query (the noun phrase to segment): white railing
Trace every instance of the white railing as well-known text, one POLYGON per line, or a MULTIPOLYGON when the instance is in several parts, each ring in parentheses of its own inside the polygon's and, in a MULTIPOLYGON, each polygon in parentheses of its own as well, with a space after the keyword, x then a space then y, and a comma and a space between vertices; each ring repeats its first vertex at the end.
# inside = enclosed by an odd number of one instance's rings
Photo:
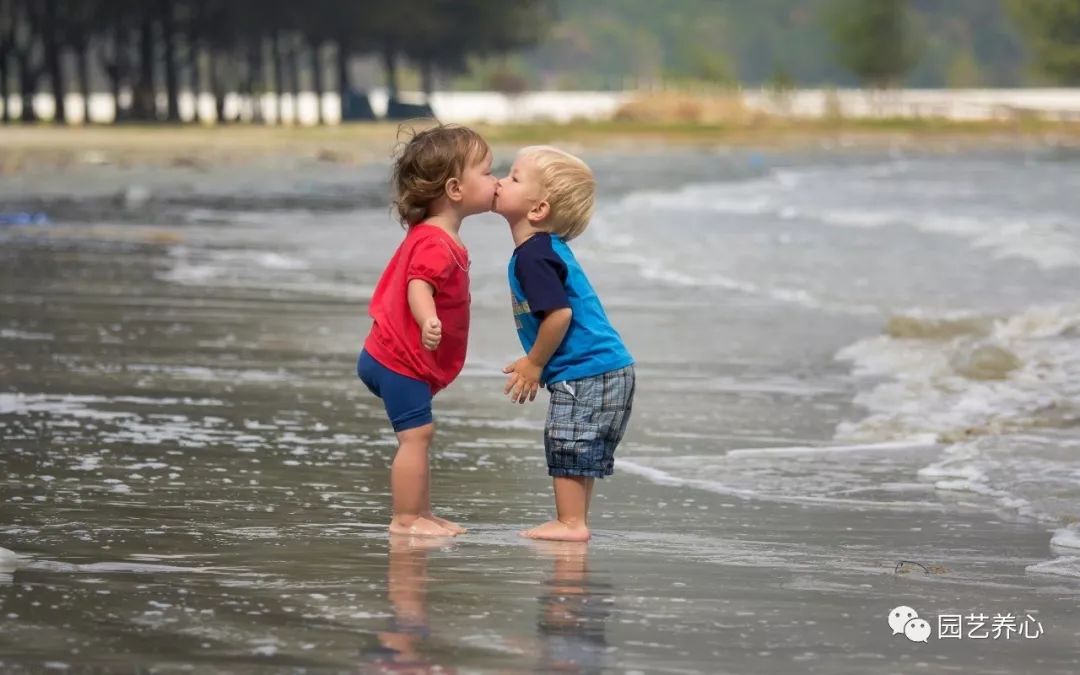
MULTIPOLYGON (((747 89, 734 92, 748 109, 772 115, 800 118, 821 118, 833 116, 856 119, 875 118, 936 118, 954 120, 980 120, 1013 119, 1024 116, 1047 119, 1080 121, 1080 89, 912 89, 881 91, 853 89, 797 89, 782 91, 747 89)), ((541 91, 510 95, 494 92, 434 92, 429 101, 436 115, 443 121, 503 123, 549 122, 564 123, 576 120, 610 120, 619 108, 637 96, 662 97, 665 91, 541 91)), ((278 107, 276 96, 268 94, 254 99, 230 93, 225 100, 225 115, 251 121, 258 105, 263 120, 277 122, 278 107)), ((317 98, 308 91, 297 97, 282 95, 281 108, 285 123, 315 124, 317 98)), ((91 95, 90 115, 92 122, 112 122, 116 108, 110 94, 91 95)), ((320 99, 324 120, 334 125, 340 121, 338 95, 331 92, 320 99)), ((64 98, 69 122, 83 124, 83 106, 81 96, 71 93, 64 98)), ((51 95, 41 93, 34 98, 35 110, 41 120, 51 120, 55 109, 51 95)), ((368 93, 375 115, 385 114, 388 98, 385 90, 373 89, 368 93)), ((197 101, 200 120, 210 123, 214 116, 214 100, 206 93, 197 101)), ((188 92, 182 92, 179 99, 181 118, 192 120, 197 100, 188 92)), ((18 95, 9 98, 13 116, 20 115, 22 103, 18 95)), ((402 96, 407 101, 423 101, 421 94, 410 92, 402 96)), ((158 97, 159 109, 165 109, 164 95, 158 97)))

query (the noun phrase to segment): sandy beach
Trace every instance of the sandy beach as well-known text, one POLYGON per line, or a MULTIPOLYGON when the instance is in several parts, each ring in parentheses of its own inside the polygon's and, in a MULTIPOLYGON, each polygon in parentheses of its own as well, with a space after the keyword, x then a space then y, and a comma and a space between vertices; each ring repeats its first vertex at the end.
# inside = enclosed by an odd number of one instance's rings
MULTIPOLYGON (((962 148, 977 149, 1052 145, 1075 148, 1080 142, 1080 124, 1037 120, 993 121, 952 121, 936 119, 788 119, 752 115, 742 111, 729 121, 680 121, 675 117, 642 120, 484 125, 476 126, 489 141, 507 151, 525 144, 553 143, 591 149, 626 152, 690 148, 809 149, 895 148, 919 151, 962 148)), ((125 168, 144 166, 208 169, 257 163, 359 164, 386 159, 402 124, 391 122, 314 127, 233 125, 185 126, 136 125, 77 127, 54 127, 46 124, 0 127, 0 176, 11 178, 43 169, 114 166, 125 168)))
MULTIPOLYGON (((157 134, 1 129, 0 212, 41 212, 49 223, 0 226, 0 467, 0 668, 7 672, 144 670, 214 672, 705 672, 716 673, 1077 672, 1080 633, 1076 471, 1080 234, 1074 218, 1080 174, 1077 152, 1039 132, 975 146, 950 139, 928 153, 881 131, 865 131, 879 141, 842 149, 833 141, 789 144, 658 141, 627 152, 622 143, 571 134, 596 170, 603 195, 596 222, 577 250, 638 363, 639 395, 614 477, 599 484, 589 545, 531 543, 517 531, 551 517, 541 441, 544 405, 514 407, 501 398, 501 367, 518 353, 504 284, 510 237, 496 217, 479 216, 462 231, 473 257, 473 333, 462 379, 437 398, 433 482, 436 507, 471 530, 449 542, 388 537, 387 467, 395 444, 380 407, 353 375, 371 289, 400 235, 385 205, 385 171, 392 126, 277 133, 269 146, 262 130, 177 130, 185 149, 157 134), (940 616, 1012 615, 1018 632, 985 637, 942 637, 940 616), (934 627, 926 644, 893 634, 887 615, 896 606, 912 607, 934 627)), ((504 169, 527 133, 510 129, 494 137, 504 169)))

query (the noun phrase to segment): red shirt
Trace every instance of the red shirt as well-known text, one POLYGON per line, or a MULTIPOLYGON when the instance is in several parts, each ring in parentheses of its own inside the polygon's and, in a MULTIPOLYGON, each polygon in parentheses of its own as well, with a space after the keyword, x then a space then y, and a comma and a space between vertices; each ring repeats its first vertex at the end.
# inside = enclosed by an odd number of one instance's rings
POLYGON ((465 362, 470 317, 469 264, 468 251, 449 234, 436 226, 421 223, 410 227, 403 241, 389 262, 376 287, 368 309, 374 323, 363 347, 373 358, 392 371, 429 383, 433 394, 449 385, 460 372, 465 362), (421 344, 421 331, 408 305, 407 284, 413 279, 421 279, 433 285, 436 312, 442 324, 442 340, 435 351, 429 351, 421 344))

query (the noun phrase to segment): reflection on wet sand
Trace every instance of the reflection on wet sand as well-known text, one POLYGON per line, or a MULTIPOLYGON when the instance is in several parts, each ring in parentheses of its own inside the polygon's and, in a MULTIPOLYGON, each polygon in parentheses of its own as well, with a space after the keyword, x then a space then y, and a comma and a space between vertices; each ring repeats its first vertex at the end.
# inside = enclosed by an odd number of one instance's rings
POLYGON ((405 535, 390 535, 387 574, 387 592, 392 614, 387 629, 377 634, 379 646, 372 655, 375 672, 415 673, 444 672, 456 672, 455 668, 448 668, 431 662, 423 653, 424 643, 430 635, 427 604, 427 559, 430 551, 445 544, 445 540, 405 535))
POLYGON ((540 668, 542 672, 594 673, 604 671, 610 666, 606 630, 606 622, 610 613, 613 599, 613 588, 611 584, 597 580, 590 573, 587 562, 588 544, 583 542, 536 541, 532 544, 540 554, 550 558, 553 564, 551 575, 543 582, 537 626, 540 643, 540 668))

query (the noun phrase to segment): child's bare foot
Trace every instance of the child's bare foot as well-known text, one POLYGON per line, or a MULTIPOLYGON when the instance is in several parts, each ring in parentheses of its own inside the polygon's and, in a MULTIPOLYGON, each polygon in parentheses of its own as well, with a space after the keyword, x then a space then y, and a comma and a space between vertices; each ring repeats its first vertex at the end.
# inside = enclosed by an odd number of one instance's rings
POLYGON ((452 532, 434 521, 424 517, 418 517, 408 522, 402 518, 394 517, 391 522, 389 528, 390 534, 400 534, 418 536, 445 537, 453 536, 452 532))
POLYGON ((590 530, 583 524, 571 526, 558 520, 553 520, 537 527, 521 532, 522 536, 534 539, 583 542, 590 540, 590 530))
POLYGON ((388 538, 390 551, 394 553, 401 553, 405 554, 440 549, 449 545, 442 538, 429 536, 418 536, 397 534, 391 533, 388 538))
POLYGON ((423 517, 434 522, 450 532, 455 536, 465 534, 468 530, 454 522, 434 515, 435 514, 429 512, 423 515, 423 517))

